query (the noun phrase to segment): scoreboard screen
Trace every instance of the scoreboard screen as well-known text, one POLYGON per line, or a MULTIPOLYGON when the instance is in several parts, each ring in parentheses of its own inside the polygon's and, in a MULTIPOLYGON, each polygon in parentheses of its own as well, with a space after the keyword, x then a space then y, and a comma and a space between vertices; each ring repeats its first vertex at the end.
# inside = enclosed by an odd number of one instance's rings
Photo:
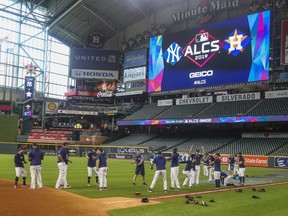
POLYGON ((174 33, 157 36, 150 39, 148 86, 148 92, 154 92, 194 88, 227 84, 269 80, 269 58, 270 36, 270 11, 264 11, 262 12, 204 26, 200 26, 195 28, 174 33))

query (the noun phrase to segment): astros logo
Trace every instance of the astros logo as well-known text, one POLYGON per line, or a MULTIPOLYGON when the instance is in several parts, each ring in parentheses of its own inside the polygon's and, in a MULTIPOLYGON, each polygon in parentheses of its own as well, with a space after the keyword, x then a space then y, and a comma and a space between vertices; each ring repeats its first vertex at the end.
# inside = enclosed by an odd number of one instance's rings
POLYGON ((232 53, 235 57, 239 52, 243 52, 245 47, 250 43, 251 39, 250 37, 240 31, 236 29, 224 40, 224 46, 223 48, 228 51, 228 54, 232 53))

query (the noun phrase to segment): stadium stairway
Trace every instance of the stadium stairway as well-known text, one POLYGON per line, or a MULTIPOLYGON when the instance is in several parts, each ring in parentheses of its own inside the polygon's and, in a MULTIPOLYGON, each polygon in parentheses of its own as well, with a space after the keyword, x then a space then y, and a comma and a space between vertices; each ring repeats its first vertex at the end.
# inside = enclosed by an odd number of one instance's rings
POLYGON ((260 104, 263 103, 264 99, 262 99, 260 100, 250 108, 243 114, 243 116, 247 116, 250 112, 260 104))
POLYGON ((223 145, 218 148, 217 148, 212 151, 207 153, 216 153, 220 151, 218 150, 220 150, 226 146, 227 146, 239 139, 240 138, 236 138, 227 143, 223 145))
POLYGON ((204 109, 194 115, 193 117, 196 117, 207 110, 211 108, 210 107, 214 106, 215 103, 212 103, 204 109))
POLYGON ((158 113, 151 118, 152 119, 154 119, 158 116, 165 112, 173 107, 174 106, 168 106, 167 108, 163 110, 159 113, 158 113))
POLYGON ((137 144, 137 145, 141 145, 145 143, 155 139, 159 137, 160 135, 153 137, 144 141, 137 144))
POLYGON ((275 153, 282 149, 287 148, 288 148, 288 142, 285 142, 285 143, 277 148, 272 150, 272 151, 267 154, 268 155, 274 155, 274 153, 275 153))

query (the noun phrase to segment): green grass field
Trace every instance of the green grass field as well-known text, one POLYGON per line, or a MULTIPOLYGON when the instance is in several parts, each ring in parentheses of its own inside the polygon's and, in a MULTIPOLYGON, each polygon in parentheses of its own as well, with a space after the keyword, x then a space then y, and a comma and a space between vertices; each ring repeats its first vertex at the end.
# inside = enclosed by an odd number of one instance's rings
MULTIPOLYGON (((262 215, 278 215, 276 216, 286 215, 288 207, 285 203, 288 197, 287 193, 288 189, 287 185, 268 187, 266 192, 257 195, 262 197, 259 199, 252 199, 253 191, 250 189, 245 189, 242 193, 228 192, 216 193, 203 196, 204 201, 214 199, 217 201, 211 204, 207 207, 189 204, 184 204, 185 198, 181 198, 165 200, 160 204, 120 210, 112 210, 111 215, 133 215, 137 214, 146 215, 174 215, 177 208, 177 214, 186 214, 191 211, 204 215, 222 215, 229 212, 233 215, 242 215, 248 212, 254 212, 247 215, 254 215, 258 213, 262 215)), ((135 198, 134 192, 138 191, 141 192, 141 197, 151 197, 164 195, 163 190, 163 180, 159 179, 152 193, 147 192, 148 186, 143 186, 141 176, 138 177, 136 186, 132 186, 132 178, 134 174, 134 166, 130 164, 130 161, 124 160, 108 160, 109 169, 107 177, 108 187, 108 191, 98 191, 96 187, 94 179, 91 180, 92 186, 87 188, 87 161, 85 158, 71 157, 73 163, 69 164, 68 173, 68 181, 72 188, 68 191, 91 198, 116 197, 131 197, 135 198)), ((256 168, 248 167, 246 173, 248 175, 247 184, 260 183, 266 183, 272 181, 283 181, 287 180, 287 170, 282 169, 262 168, 256 168)), ((43 172, 42 174, 44 187, 45 186, 54 188, 58 175, 58 169, 56 161, 56 156, 46 156, 43 162, 43 172)), ((13 182, 15 175, 13 159, 13 155, 2 155, 0 157, 0 178, 11 179, 11 189, 13 186, 13 182)), ((192 189, 187 188, 183 188, 179 191, 169 190, 165 195, 186 193, 207 190, 213 190, 214 184, 207 182, 207 177, 201 176, 201 185, 192 189)), ((149 163, 146 161, 146 181, 149 186, 154 174, 154 170, 149 170, 149 163)), ((179 175, 180 184, 184 182, 184 177, 182 174, 183 164, 181 164, 179 175)), ((167 168, 168 188, 170 187, 170 173, 168 164, 167 168)), ((26 168, 28 175, 28 185, 30 181, 29 165, 27 163, 26 168)), ((226 165, 221 168, 226 169, 226 165)))

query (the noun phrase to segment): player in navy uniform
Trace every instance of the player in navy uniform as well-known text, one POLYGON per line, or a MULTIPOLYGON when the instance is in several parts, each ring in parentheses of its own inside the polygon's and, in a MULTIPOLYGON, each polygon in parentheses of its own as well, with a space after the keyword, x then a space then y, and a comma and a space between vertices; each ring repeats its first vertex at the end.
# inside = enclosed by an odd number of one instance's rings
POLYGON ((233 173, 234 171, 234 166, 235 160, 233 155, 229 155, 228 158, 228 171, 229 173, 233 173))
POLYGON ((240 182, 239 184, 243 186, 244 184, 245 186, 245 161, 244 157, 243 157, 241 152, 240 152, 236 155, 238 156, 239 172, 239 178, 240 182))
POLYGON ((22 187, 27 187, 26 182, 27 173, 24 167, 24 164, 27 163, 25 159, 24 152, 25 154, 25 148, 21 147, 17 153, 16 153, 14 157, 15 169, 16 176, 15 179, 14 188, 17 188, 19 177, 22 176, 22 178, 23 182, 22 187))
POLYGON ((107 173, 108 169, 106 153, 100 148, 97 151, 98 157, 97 155, 96 164, 96 171, 98 172, 99 180, 99 190, 106 190, 107 188, 107 173))
POLYGON ((237 175, 238 174, 239 176, 239 163, 237 154, 234 154, 234 166, 233 175, 237 175))
POLYGON ((229 183, 230 178, 231 179, 235 179, 235 176, 231 174, 230 175, 228 170, 228 172, 226 171, 222 171, 221 174, 221 181, 222 185, 227 186, 235 186, 235 184, 233 183, 229 183))
POLYGON ((191 157, 193 156, 191 155, 193 144, 190 148, 189 153, 188 151, 189 156, 190 156, 182 173, 186 177, 183 183, 183 186, 184 188, 189 180, 189 188, 192 188, 194 183, 195 183, 195 159, 191 157))
POLYGON ((35 189, 35 182, 37 179, 37 188, 41 189, 43 187, 42 180, 42 167, 41 165, 44 158, 44 153, 38 148, 38 144, 37 143, 33 143, 32 146, 33 150, 30 151, 28 156, 30 163, 31 182, 30 189, 35 189))
POLYGON ((178 180, 179 166, 179 160, 178 162, 179 155, 177 151, 177 148, 174 148, 173 151, 172 155, 170 159, 171 159, 171 163, 170 167, 171 167, 170 171, 171 179, 171 185, 170 189, 174 189, 176 184, 176 188, 179 189, 180 189, 179 178, 178 180))
POLYGON ((68 162, 72 163, 73 162, 69 160, 69 152, 68 147, 69 149, 69 144, 68 142, 64 142, 62 147, 59 149, 57 157, 58 157, 57 164, 58 164, 59 172, 59 176, 57 180, 55 188, 59 190, 62 183, 64 186, 64 188, 68 188, 72 187, 67 183, 67 176, 68 162))
POLYGON ((166 158, 161 154, 163 153, 159 151, 156 158, 153 161, 153 165, 156 164, 156 170, 154 176, 154 177, 150 186, 148 192, 152 192, 153 189, 160 175, 164 176, 163 177, 163 181, 164 191, 166 194, 167 190, 167 186, 166 169, 166 158))
POLYGON ((90 182, 93 172, 95 174, 96 182, 97 186, 98 184, 98 174, 96 170, 96 164, 97 148, 94 148, 93 151, 88 153, 86 157, 88 160, 87 165, 88 177, 88 181, 87 186, 90 186, 91 185, 90 182))
POLYGON ((138 175, 141 174, 142 176, 143 185, 148 185, 145 182, 145 174, 144 159, 143 154, 142 156, 139 149, 137 149, 136 154, 135 160, 132 162, 131 163, 131 164, 135 164, 135 173, 133 177, 133 185, 136 185, 136 180, 138 175))
POLYGON ((199 186, 200 170, 201 170, 200 166, 203 155, 203 154, 205 151, 204 146, 202 146, 201 151, 202 149, 201 153, 199 150, 196 150, 195 154, 192 154, 192 156, 195 160, 195 170, 196 174, 195 172, 196 178, 196 186, 199 186))
POLYGON ((220 189, 220 185, 221 173, 221 164, 220 153, 216 153, 215 156, 215 161, 214 161, 210 163, 214 164, 214 173, 215 185, 215 189, 220 189))
POLYGON ((209 156, 209 180, 208 178, 209 182, 213 182, 214 172, 214 163, 211 163, 215 161, 215 157, 211 154, 209 156))
POLYGON ((202 160, 203 166, 203 175, 208 177, 209 175, 209 158, 210 158, 208 153, 205 153, 202 160))

